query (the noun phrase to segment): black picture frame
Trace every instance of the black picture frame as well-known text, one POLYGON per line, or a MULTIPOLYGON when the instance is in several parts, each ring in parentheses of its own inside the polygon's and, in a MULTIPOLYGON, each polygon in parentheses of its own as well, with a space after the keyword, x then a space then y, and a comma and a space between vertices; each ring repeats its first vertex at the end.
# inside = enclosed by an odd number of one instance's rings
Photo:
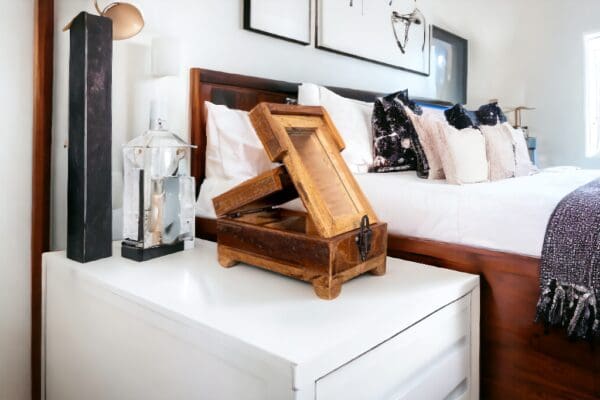
POLYGON ((303 0, 307 2, 308 11, 308 18, 306 22, 308 29, 307 28, 308 36, 306 41, 294 38, 288 37, 284 35, 262 29, 257 28, 252 26, 252 0, 244 0, 243 11, 243 28, 246 30, 265 35, 274 38, 279 39, 298 44, 306 46, 311 44, 311 40, 310 36, 311 30, 312 9, 311 0, 303 0))
MULTIPOLYGON (((469 59, 469 44, 468 40, 453 33, 432 24, 431 31, 431 42, 432 53, 431 58, 437 58, 435 53, 436 43, 443 43, 450 47, 456 55, 455 71, 452 72, 452 77, 456 82, 454 85, 454 90, 450 90, 451 93, 444 95, 439 93, 435 93, 435 97, 448 102, 466 104, 468 99, 468 81, 469 59)), ((430 74, 432 68, 430 59, 430 74)))
POLYGON ((319 36, 320 23, 319 12, 319 5, 321 0, 315 0, 315 48, 336 54, 345 56, 383 66, 427 77, 430 77, 431 67, 431 55, 432 25, 430 24, 427 32, 428 38, 428 45, 426 50, 429 54, 428 55, 427 71, 425 72, 416 70, 384 62, 358 55, 331 48, 320 43, 319 36))

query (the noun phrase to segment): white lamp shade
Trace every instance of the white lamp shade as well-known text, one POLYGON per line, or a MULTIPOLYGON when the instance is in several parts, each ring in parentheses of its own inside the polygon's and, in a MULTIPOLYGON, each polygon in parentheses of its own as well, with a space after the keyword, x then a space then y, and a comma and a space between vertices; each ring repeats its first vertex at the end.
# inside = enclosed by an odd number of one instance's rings
POLYGON ((168 37, 157 37, 152 40, 152 72, 153 76, 157 77, 178 76, 180 69, 180 43, 177 39, 168 37))

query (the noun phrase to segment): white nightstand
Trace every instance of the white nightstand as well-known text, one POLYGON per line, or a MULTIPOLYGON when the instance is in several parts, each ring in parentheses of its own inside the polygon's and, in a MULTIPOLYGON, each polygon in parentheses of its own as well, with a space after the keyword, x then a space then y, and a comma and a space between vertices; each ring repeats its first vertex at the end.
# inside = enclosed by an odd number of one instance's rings
POLYGON ((66 259, 64 252, 44 254, 44 360, 45 398, 50 400, 187 399, 318 399, 477 399, 479 392, 479 277, 395 259, 388 259, 388 272, 384 277, 363 276, 345 284, 339 298, 333 301, 319 300, 309 285, 246 265, 224 270, 217 264, 215 243, 198 241, 196 249, 141 263, 116 257, 82 265, 66 259))

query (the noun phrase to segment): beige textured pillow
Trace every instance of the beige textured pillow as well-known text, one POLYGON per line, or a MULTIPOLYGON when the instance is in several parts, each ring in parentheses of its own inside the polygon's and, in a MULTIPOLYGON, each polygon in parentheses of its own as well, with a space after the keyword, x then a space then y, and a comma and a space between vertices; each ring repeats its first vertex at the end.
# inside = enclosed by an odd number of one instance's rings
POLYGON ((503 125, 499 124, 494 126, 488 126, 482 125, 480 128, 486 141, 487 156, 489 163, 490 174, 489 178, 493 181, 515 177, 516 171, 516 163, 514 145, 512 133, 507 130, 503 125))
POLYGON ((483 182, 487 181, 489 172, 488 167, 488 161, 486 155, 486 142, 481 132, 476 129, 468 128, 460 131, 446 123, 442 122, 436 122, 437 133, 434 137, 436 142, 436 146, 439 152, 447 182, 453 184, 463 184, 483 182))
POLYGON ((535 174, 539 172, 539 169, 533 164, 529 155, 528 147, 522 130, 513 128, 510 124, 506 123, 502 124, 502 126, 511 133, 515 147, 515 161, 516 165, 515 176, 527 176, 535 174))
POLYGON ((442 122, 433 115, 429 114, 417 115, 409 108, 405 106, 405 110, 411 121, 415 129, 428 161, 429 167, 429 174, 428 179, 443 179, 445 178, 443 166, 436 144, 434 136, 438 134, 437 122, 442 122))

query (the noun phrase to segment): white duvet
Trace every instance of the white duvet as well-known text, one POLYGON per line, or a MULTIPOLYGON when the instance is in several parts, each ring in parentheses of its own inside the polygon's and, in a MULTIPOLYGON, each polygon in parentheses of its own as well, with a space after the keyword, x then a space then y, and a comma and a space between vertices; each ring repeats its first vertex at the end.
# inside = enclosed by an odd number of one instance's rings
MULTIPOLYGON (((516 178, 493 182, 458 186, 439 181, 418 179, 414 171, 384 174, 360 174, 354 175, 381 220, 387 222, 389 234, 398 234, 439 241, 480 247, 540 257, 547 223, 558 202, 572 191, 600 176, 600 170, 549 169, 533 176, 516 178)), ((207 179, 202 185, 197 204, 197 215, 208 218, 215 218, 211 199, 240 182, 207 179)), ((301 208, 301 204, 297 201, 290 204, 289 208, 301 208)))

